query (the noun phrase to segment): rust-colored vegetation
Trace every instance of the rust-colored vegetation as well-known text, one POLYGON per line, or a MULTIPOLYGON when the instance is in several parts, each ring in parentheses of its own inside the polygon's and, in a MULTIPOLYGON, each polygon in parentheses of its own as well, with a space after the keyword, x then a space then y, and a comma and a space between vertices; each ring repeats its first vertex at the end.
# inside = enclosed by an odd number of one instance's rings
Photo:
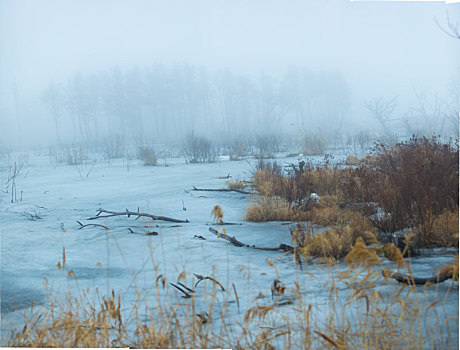
POLYGON ((366 244, 377 243, 377 238, 384 243, 393 241, 399 232, 412 232, 411 235, 404 234, 397 242, 398 248, 402 251, 409 242, 412 248, 449 247, 458 247, 459 238, 458 203, 459 197, 458 186, 459 180, 458 143, 444 143, 436 138, 415 138, 399 143, 393 148, 389 148, 383 144, 376 144, 373 153, 360 162, 350 158, 348 163, 354 167, 331 167, 326 159, 326 164, 322 166, 312 166, 302 161, 297 165, 291 164, 285 172, 277 163, 259 163, 253 177, 253 184, 259 195, 247 209, 246 221, 311 221, 309 222, 330 228, 319 235, 303 234, 307 241, 302 242, 303 252, 317 256, 329 255, 338 258, 346 255, 358 237, 362 237, 366 244))

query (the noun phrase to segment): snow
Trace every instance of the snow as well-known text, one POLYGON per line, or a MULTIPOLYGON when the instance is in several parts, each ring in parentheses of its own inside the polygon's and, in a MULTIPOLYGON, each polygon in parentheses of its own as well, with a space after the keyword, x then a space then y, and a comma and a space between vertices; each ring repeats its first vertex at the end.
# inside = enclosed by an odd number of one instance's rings
MULTIPOLYGON (((275 269, 268 264, 266 258, 274 262, 280 279, 292 290, 296 280, 301 286, 306 303, 312 303, 320 310, 327 307, 328 291, 322 287, 332 271, 345 268, 342 264, 328 269, 314 264, 300 270, 294 266, 292 255, 279 252, 269 252, 236 247, 210 233, 208 229, 212 225, 211 210, 218 203, 224 212, 224 221, 244 224, 225 226, 227 234, 245 243, 268 247, 290 242, 289 226, 278 222, 256 223, 244 222, 245 211, 251 200, 249 195, 232 192, 207 192, 191 191, 194 185, 198 188, 225 188, 227 179, 218 179, 229 174, 235 179, 250 179, 252 169, 246 161, 231 161, 221 157, 217 162, 209 164, 187 164, 180 158, 167 159, 168 166, 145 167, 137 160, 118 159, 109 162, 97 161, 75 166, 51 163, 46 155, 31 155, 23 172, 16 180, 17 189, 23 193, 23 202, 10 203, 10 193, 1 193, 0 201, 1 257, 2 339, 13 325, 19 327, 21 309, 28 307, 32 299, 37 303, 46 303, 46 291, 43 286, 44 277, 60 296, 69 288, 76 288, 74 279, 68 277, 67 271, 74 270, 80 290, 97 288, 102 292, 114 291, 122 296, 125 309, 137 299, 136 290, 151 291, 155 286, 155 279, 158 273, 168 277, 168 282, 174 282, 183 271, 187 272, 186 283, 190 287, 196 282, 193 273, 215 277, 229 293, 220 292, 217 297, 228 303, 227 313, 234 317, 242 317, 238 312, 231 284, 237 288, 241 311, 249 308, 260 291, 265 297, 256 302, 260 304, 271 304, 271 284, 277 276, 275 269), (98 208, 117 211, 136 210, 143 212, 180 219, 188 219, 190 223, 179 224, 153 221, 147 218, 114 217, 91 221, 84 220, 95 215, 98 208), (79 228, 77 220, 84 224, 95 223, 109 226, 108 232, 100 227, 79 228), (65 270, 59 270, 56 263, 61 262, 64 246, 66 259, 65 270), (157 231, 159 236, 147 236, 145 231, 157 231), (204 236, 206 240, 196 239, 195 235, 204 236)), ((426 299, 445 301, 434 307, 439 315, 444 312, 444 303, 449 311, 458 310, 458 283, 449 281, 425 289, 426 299)), ((411 258, 413 273, 418 276, 430 276, 435 268, 451 261, 451 254, 411 258)), ((171 286, 163 292, 172 300, 183 302, 178 293, 171 286)), ((0 182, 5 183, 8 176, 7 161, 3 160, 0 182)), ((211 282, 200 282, 197 290, 213 287, 211 282)), ((279 164, 291 161, 287 159, 276 159, 279 164)), ((288 313, 292 306, 282 306, 288 313)))

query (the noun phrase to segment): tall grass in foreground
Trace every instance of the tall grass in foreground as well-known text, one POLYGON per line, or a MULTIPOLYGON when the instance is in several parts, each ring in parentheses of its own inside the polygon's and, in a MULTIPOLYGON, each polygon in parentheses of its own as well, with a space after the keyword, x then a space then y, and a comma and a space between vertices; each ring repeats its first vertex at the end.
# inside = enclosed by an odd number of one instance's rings
MULTIPOLYGON (((7 346, 50 347, 84 347, 195 348, 271 349, 277 348, 292 349, 387 349, 454 348, 458 346, 458 310, 449 308, 453 305, 444 305, 452 289, 458 289, 458 284, 451 281, 444 284, 445 289, 434 286, 414 287, 399 284, 381 275, 381 260, 374 253, 367 250, 363 240, 358 240, 346 259, 348 267, 331 269, 329 280, 320 280, 308 273, 307 283, 320 283, 322 292, 320 298, 314 298, 304 290, 302 271, 303 283, 300 278, 285 292, 293 297, 291 303, 282 304, 270 299, 258 299, 241 309, 236 288, 222 292, 213 284, 208 284, 202 289, 196 288, 196 293, 191 298, 181 299, 168 286, 166 276, 156 275, 155 286, 149 291, 138 291, 135 302, 126 306, 120 296, 113 293, 100 298, 97 291, 92 293, 78 289, 74 296, 70 294, 63 301, 51 293, 48 304, 39 309, 33 307, 25 314, 24 327, 13 331, 2 343, 7 346)), ((184 273, 178 278, 184 282, 188 279, 184 273)), ((268 264, 277 272, 276 265, 267 260, 268 264)), ((455 269, 458 277, 458 257, 455 269)), ((69 271, 69 276, 77 278, 69 271)))

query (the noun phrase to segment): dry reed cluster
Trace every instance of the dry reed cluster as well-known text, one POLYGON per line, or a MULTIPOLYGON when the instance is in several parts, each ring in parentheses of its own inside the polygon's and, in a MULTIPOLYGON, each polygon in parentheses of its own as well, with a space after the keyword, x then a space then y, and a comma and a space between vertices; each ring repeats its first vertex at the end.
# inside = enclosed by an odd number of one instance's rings
MULTIPOLYGON (((329 281, 321 281, 325 302, 318 303, 304 295, 302 282, 295 282, 284 292, 294 296, 294 303, 290 306, 279 306, 264 299, 256 300, 245 309, 230 313, 226 303, 216 297, 218 292, 214 284, 212 289, 205 292, 208 296, 204 300, 194 296, 180 302, 166 283, 166 276, 157 275, 154 289, 147 292, 140 290, 134 304, 126 306, 120 296, 114 292, 102 298, 98 293, 78 290, 77 297, 70 294, 63 300, 51 294, 47 304, 40 308, 32 306, 25 314, 25 326, 21 329, 15 329, 2 345, 20 347, 123 347, 146 348, 184 348, 283 349, 386 349, 455 348, 458 344, 458 326, 458 311, 443 308, 452 284, 433 301, 423 289, 398 284, 380 273, 381 261, 374 251, 368 249, 363 239, 358 238, 345 259, 347 267, 331 273, 329 281)), ((458 281, 458 256, 452 263, 442 268, 442 273, 455 274, 458 281)), ((238 299, 236 287, 224 293, 227 300, 238 299)), ((307 283, 318 282, 312 274, 307 283)), ((179 278, 185 282, 187 276, 182 273, 179 278)), ((269 266, 277 270, 272 262, 269 266)))
POLYGON ((394 234, 403 230, 411 230, 410 240, 401 240, 399 248, 403 249, 409 242, 413 248, 437 247, 458 247, 459 238, 458 205, 459 195, 458 184, 459 178, 458 143, 444 143, 436 138, 414 138, 398 144, 393 148, 389 148, 382 144, 376 144, 371 155, 358 163, 354 161, 352 167, 330 166, 328 165, 315 167, 302 161, 297 165, 291 164, 286 172, 277 164, 259 164, 253 178, 253 185, 260 195, 247 209, 246 219, 250 221, 307 221, 330 228, 318 237, 311 236, 308 251, 319 256, 343 257, 359 235, 366 241, 378 239, 384 243, 391 241, 394 234), (357 224, 358 217, 362 227, 353 229, 357 224), (331 245, 326 250, 325 241, 331 245))

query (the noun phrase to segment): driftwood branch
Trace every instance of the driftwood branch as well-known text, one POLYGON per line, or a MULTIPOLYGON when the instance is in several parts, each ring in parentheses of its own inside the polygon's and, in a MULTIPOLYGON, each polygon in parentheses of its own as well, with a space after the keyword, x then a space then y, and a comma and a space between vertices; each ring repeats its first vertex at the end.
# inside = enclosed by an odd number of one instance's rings
POLYGON ((435 274, 437 275, 427 278, 415 277, 411 275, 407 274, 403 274, 398 272, 392 272, 387 269, 383 269, 381 274, 385 277, 390 277, 401 283, 412 285, 423 285, 427 283, 438 284, 436 283, 441 283, 452 277, 448 275, 435 274))
POLYGON ((101 209, 99 209, 96 215, 96 216, 88 218, 87 220, 94 220, 102 218, 106 218, 110 217, 127 215, 128 217, 132 216, 136 216, 136 220, 140 218, 141 217, 147 217, 152 219, 153 220, 157 220, 178 223, 187 223, 190 221, 186 220, 180 220, 163 216, 159 216, 146 213, 139 212, 139 208, 137 212, 133 212, 126 209, 126 211, 122 212, 118 212, 101 209), (100 215, 104 213, 109 215, 100 215))
POLYGON ((85 224, 85 225, 80 222, 81 221, 75 221, 81 226, 77 229, 80 229, 91 226, 102 227, 107 230, 109 230, 109 228, 107 226, 99 224, 85 224))
POLYGON ((236 192, 244 194, 251 194, 252 192, 247 191, 239 189, 227 189, 229 188, 217 189, 200 188, 196 188, 194 185, 192 191, 203 191, 222 192, 236 192))
POLYGON ((229 236, 223 232, 219 232, 213 228, 211 227, 210 226, 209 231, 214 234, 218 237, 220 237, 228 241, 232 244, 238 247, 245 247, 259 250, 270 251, 278 251, 293 252, 294 250, 295 249, 291 246, 286 244, 281 244, 277 247, 260 247, 253 245, 248 245, 241 242, 234 237, 229 236))

